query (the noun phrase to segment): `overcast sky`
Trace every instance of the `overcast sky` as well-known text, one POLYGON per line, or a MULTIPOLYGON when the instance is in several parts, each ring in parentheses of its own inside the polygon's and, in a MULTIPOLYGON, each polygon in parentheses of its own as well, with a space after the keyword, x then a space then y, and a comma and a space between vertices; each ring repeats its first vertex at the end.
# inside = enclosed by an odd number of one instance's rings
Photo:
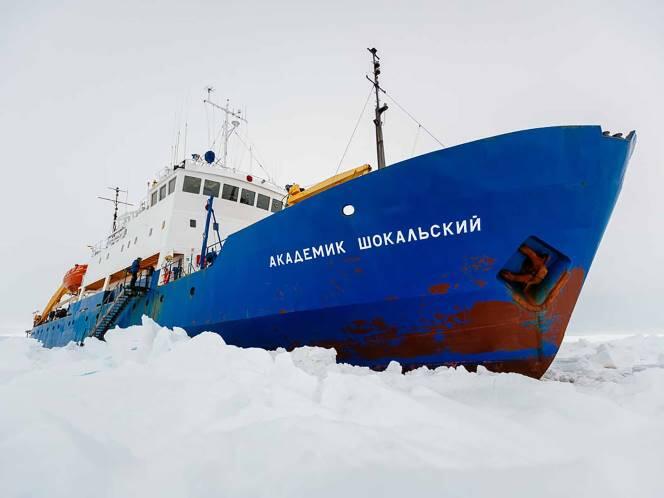
MULTIPOLYGON (((637 129, 639 139, 621 196, 574 315, 573 332, 664 328, 663 183, 664 3, 654 1, 538 2, 534 1, 326 2, 127 2, 57 1, 0 2, 0 140, 4 177, 0 203, 2 282, 0 290, 0 332, 29 329, 32 311, 42 307, 72 264, 88 261, 88 245, 107 235, 113 207, 95 198, 113 184, 128 189, 130 202, 143 198, 147 181, 169 161, 179 128, 183 150, 184 123, 188 123, 187 153, 206 151, 213 128, 201 100, 206 86, 212 85, 219 103, 228 98, 247 112, 249 136, 268 171, 282 184, 295 180, 305 185, 334 173, 370 88, 364 76, 370 68, 367 46, 380 48, 383 86, 446 146, 514 130, 558 124, 600 124, 613 132, 637 129)), ((386 115, 385 139, 388 164, 439 146, 393 105, 386 115)), ((375 162, 372 121, 367 113, 341 167, 375 162)), ((231 150, 232 159, 248 167, 248 156, 236 143, 231 150)))

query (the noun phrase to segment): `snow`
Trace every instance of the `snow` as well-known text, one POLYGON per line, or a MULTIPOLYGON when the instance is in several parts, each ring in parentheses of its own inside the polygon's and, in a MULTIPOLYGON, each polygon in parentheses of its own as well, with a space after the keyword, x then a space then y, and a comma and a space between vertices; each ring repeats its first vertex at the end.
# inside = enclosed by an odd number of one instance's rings
POLYGON ((142 326, 111 330, 105 343, 90 338, 83 348, 73 345, 49 351, 30 338, 0 337, 0 495, 4 497, 116 497, 139 496, 180 497, 319 497, 410 496, 461 497, 664 496, 664 336, 636 336, 598 340, 568 340, 542 382, 514 374, 469 373, 462 369, 421 369, 404 374, 396 362, 381 373, 336 363, 334 350, 313 348, 271 352, 227 346, 217 334, 205 333, 190 340, 181 329, 168 330, 145 318, 142 326))

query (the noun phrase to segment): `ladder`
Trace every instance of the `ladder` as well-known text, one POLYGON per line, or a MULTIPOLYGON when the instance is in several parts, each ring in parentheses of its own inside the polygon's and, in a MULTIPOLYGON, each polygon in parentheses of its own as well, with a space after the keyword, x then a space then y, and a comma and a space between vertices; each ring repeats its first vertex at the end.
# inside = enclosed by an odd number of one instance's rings
POLYGON ((105 313, 100 315, 88 336, 93 336, 101 340, 103 340, 105 334, 115 323, 120 314, 132 300, 146 293, 147 289, 143 287, 124 287, 119 293, 105 313))

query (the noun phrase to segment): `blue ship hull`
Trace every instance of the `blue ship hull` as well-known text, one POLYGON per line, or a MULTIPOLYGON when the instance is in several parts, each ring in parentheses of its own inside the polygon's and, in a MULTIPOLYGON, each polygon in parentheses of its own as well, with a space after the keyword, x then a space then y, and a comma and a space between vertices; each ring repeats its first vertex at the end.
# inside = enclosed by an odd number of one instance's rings
MULTIPOLYGON (((182 327, 192 336, 204 331, 216 331, 229 343, 244 347, 291 348, 309 344, 336 348, 339 361, 383 369, 392 359, 411 369, 420 366, 463 365, 473 370, 479 364, 496 371, 514 371, 540 378, 554 358, 620 190, 625 169, 635 143, 634 133, 626 139, 604 136, 597 125, 535 129, 493 137, 415 157, 335 187, 265 219, 229 237, 213 266, 162 286, 153 287, 124 310, 116 322, 121 327, 138 324, 146 314, 162 325, 182 327), (528 250, 545 259, 545 278, 527 284, 509 276, 534 273, 528 250), (342 208, 353 205, 354 214, 347 216, 342 208)), ((49 347, 84 341, 102 308, 102 292, 72 304, 67 317, 36 326, 31 335, 49 347)))

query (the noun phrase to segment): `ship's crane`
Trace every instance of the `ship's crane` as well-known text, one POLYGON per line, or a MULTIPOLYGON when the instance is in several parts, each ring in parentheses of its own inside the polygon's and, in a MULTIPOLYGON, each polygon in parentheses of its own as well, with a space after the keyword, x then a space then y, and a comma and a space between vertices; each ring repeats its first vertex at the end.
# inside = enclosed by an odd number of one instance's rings
POLYGON ((286 185, 288 193, 286 205, 291 206, 297 203, 314 196, 324 191, 364 175, 371 171, 371 166, 367 164, 340 173, 318 183, 306 189, 302 188, 298 184, 286 185))

